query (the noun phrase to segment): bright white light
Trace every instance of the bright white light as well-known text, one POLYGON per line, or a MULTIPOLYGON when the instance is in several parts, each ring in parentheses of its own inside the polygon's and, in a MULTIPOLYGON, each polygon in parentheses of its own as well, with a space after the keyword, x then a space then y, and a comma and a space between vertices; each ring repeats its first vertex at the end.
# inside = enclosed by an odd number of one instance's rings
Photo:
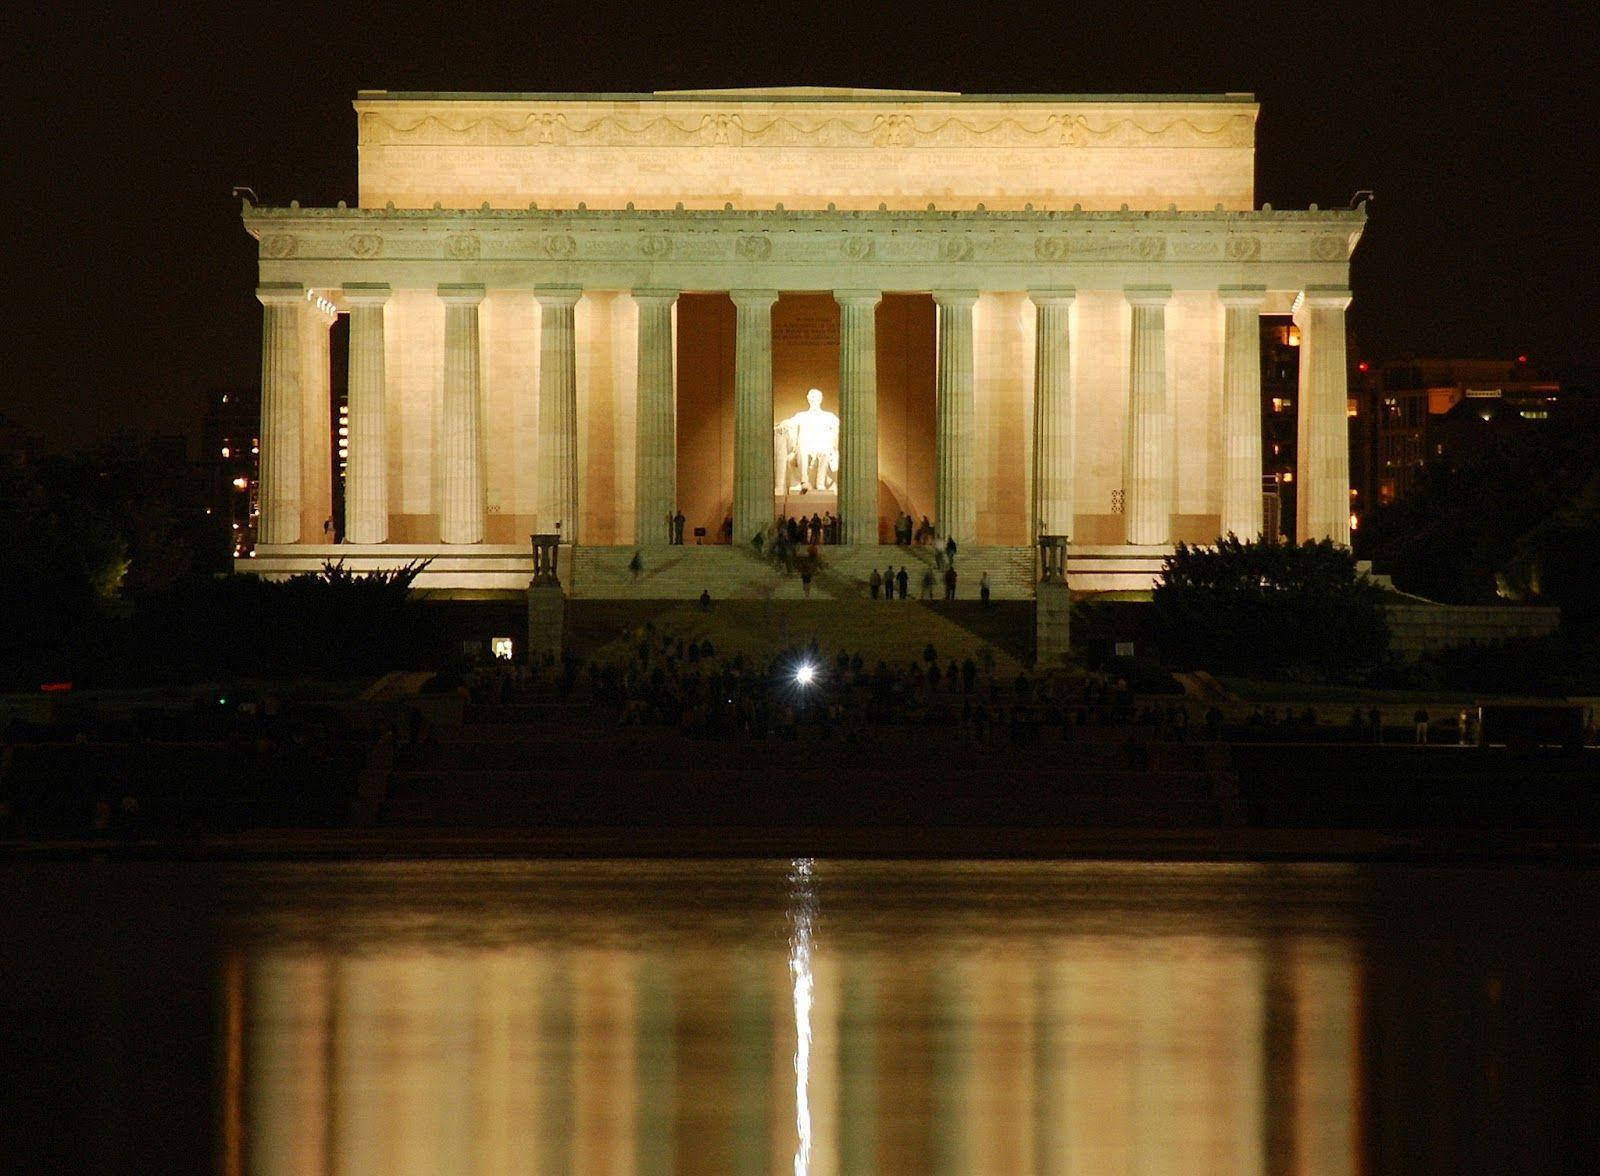
POLYGON ((795 677, 798 684, 802 686, 808 686, 812 684, 816 676, 815 667, 809 663, 804 663, 796 669, 795 677))
POLYGON ((813 859, 797 859, 792 862, 790 881, 794 905, 791 914, 794 930, 791 940, 790 968, 793 984, 793 1001, 796 1031, 795 1067, 797 1147, 794 1160, 794 1176, 809 1176, 812 1128, 809 1104, 809 1059, 812 1040, 811 1016, 814 984, 812 965, 813 937, 812 930, 816 901, 813 885, 813 859))

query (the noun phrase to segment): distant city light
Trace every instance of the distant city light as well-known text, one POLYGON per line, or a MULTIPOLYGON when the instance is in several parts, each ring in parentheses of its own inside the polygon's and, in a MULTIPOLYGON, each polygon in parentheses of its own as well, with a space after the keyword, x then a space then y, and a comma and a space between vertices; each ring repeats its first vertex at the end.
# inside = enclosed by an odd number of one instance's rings
POLYGON ((230 447, 224 445, 221 450, 221 456, 228 459, 231 455, 230 447))
POLYGON ((1516 361, 1520 364, 1524 364, 1528 363, 1528 354, 1519 354, 1516 361))
POLYGON ((1358 529, 1359 521, 1357 514, 1353 512, 1349 516, 1349 524, 1350 530, 1354 531, 1358 529))
POLYGON ((493 637, 490 644, 493 657, 498 660, 510 661, 513 657, 513 639, 509 637, 493 637))
POLYGON ((809 663, 802 663, 795 672, 795 678, 797 683, 802 686, 809 686, 814 682, 816 675, 815 667, 809 663))
POLYGON ((242 475, 233 479, 232 484, 236 489, 242 490, 247 488, 248 484, 248 479, 242 475))
POLYGON ((1359 372, 1364 373, 1368 372, 1370 370, 1369 365, 1366 361, 1360 361, 1357 366, 1359 372))

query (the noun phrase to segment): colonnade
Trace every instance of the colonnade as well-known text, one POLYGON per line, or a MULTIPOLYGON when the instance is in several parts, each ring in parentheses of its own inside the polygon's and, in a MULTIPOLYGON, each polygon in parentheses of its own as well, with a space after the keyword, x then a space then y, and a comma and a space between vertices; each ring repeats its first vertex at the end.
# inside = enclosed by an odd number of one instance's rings
MULTIPOLYGON (((303 349, 303 315, 317 311, 298 283, 261 285, 263 309, 260 543, 312 542, 315 449, 307 442, 307 405, 316 398, 315 353, 303 349)), ((1172 543, 1177 424, 1166 354, 1166 309, 1172 287, 1142 284, 1124 288, 1130 316, 1122 486, 1126 543, 1152 547, 1172 543)), ((1298 535, 1349 544, 1344 313, 1348 288, 1310 286, 1294 302, 1301 337, 1298 535)), ((486 293, 482 284, 439 284, 445 315, 438 502, 440 540, 446 545, 480 544, 485 537, 486 489, 478 308, 486 293)), ((1222 360, 1220 531, 1251 537, 1262 527, 1259 316, 1268 292, 1264 286, 1221 286, 1222 360)), ((580 543, 575 309, 581 286, 538 287, 538 528, 580 543)), ((349 420, 345 540, 378 545, 388 541, 383 313, 390 286, 369 283, 342 287, 343 305, 350 315, 349 420)), ((1035 534, 1072 535, 1075 454, 1071 329, 1074 288, 1030 289, 1035 315, 1032 517, 1035 534)), ((938 532, 968 546, 976 540, 973 310, 979 291, 937 289, 936 506, 938 532)), ((883 290, 835 290, 840 310, 839 377, 841 417, 839 510, 844 543, 873 544, 877 535, 877 395, 875 315, 883 290)), ((780 293, 774 289, 736 289, 733 515, 735 541, 747 541, 772 518, 772 308, 780 293)), ((641 287, 630 292, 638 307, 635 498, 637 519, 665 519, 677 500, 673 310, 678 290, 641 287)), ((322 327, 322 404, 326 420, 326 319, 322 327)))

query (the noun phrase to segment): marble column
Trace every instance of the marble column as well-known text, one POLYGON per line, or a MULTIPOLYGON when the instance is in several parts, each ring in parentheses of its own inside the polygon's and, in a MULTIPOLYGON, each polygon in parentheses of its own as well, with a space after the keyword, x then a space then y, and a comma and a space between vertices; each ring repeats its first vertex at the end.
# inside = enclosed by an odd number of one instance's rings
POLYGON ((1224 286, 1218 291, 1224 310, 1222 439, 1220 535, 1232 534, 1245 541, 1257 538, 1263 530, 1262 477, 1260 310, 1265 294, 1265 286, 1224 286))
POLYGON ((309 542, 331 543, 333 539, 332 516, 333 417, 332 412, 330 331, 338 316, 325 300, 320 299, 302 314, 302 395, 301 536, 309 542))
POLYGON ((679 292, 671 290, 637 289, 631 292, 638 308, 635 502, 636 544, 666 544, 671 538, 669 519, 676 511, 676 432, 673 333, 673 307, 679 292))
POLYGON ((881 291, 845 290, 834 292, 841 311, 839 344, 841 423, 838 505, 841 543, 871 545, 879 543, 876 333, 876 309, 881 299, 881 291))
POLYGON ((977 291, 933 291, 938 316, 936 415, 936 524, 940 537, 953 536, 959 545, 971 545, 975 540, 975 496, 973 482, 974 408, 973 307, 977 299, 977 291))
POLYGON ((771 309, 777 298, 776 290, 730 290, 736 310, 734 490, 733 501, 734 543, 747 545, 758 531, 764 531, 774 518, 773 420, 772 397, 771 309))
POLYGON ((474 544, 483 542, 486 510, 480 376, 479 306, 484 296, 484 286, 475 284, 439 285, 438 293, 445 306, 443 405, 440 472, 440 538, 448 544, 474 544))
POLYGON ((540 307, 540 351, 538 429, 538 525, 542 533, 560 533, 563 543, 579 542, 575 307, 583 291, 577 287, 536 288, 535 295, 540 307))
POLYGON ((1296 514, 1298 541, 1329 539, 1347 548, 1350 544, 1349 511, 1348 378, 1346 353, 1345 310, 1351 299, 1349 288, 1341 286, 1308 286, 1296 302, 1295 319, 1301 330, 1299 390, 1296 514))
POLYGON ((1071 535, 1074 517, 1074 408, 1071 383, 1069 324, 1074 289, 1038 289, 1028 292, 1036 310, 1034 456, 1034 534, 1071 535))
POLYGON ((1171 295, 1170 287, 1130 287, 1124 291, 1132 310, 1127 438, 1125 453, 1124 498, 1126 542, 1138 545, 1159 545, 1171 542, 1170 518, 1173 506, 1174 476, 1173 418, 1165 369, 1165 306, 1171 295))
POLYGON ((262 544, 291 544, 301 539, 301 465, 302 455, 301 318, 307 306, 302 285, 273 283, 259 286, 256 293, 263 306, 263 339, 262 358, 258 541, 262 544))
POLYGON ((350 318, 348 390, 348 454, 346 468, 344 542, 360 544, 381 544, 388 540, 386 393, 384 309, 391 292, 387 284, 345 285, 342 296, 350 318))

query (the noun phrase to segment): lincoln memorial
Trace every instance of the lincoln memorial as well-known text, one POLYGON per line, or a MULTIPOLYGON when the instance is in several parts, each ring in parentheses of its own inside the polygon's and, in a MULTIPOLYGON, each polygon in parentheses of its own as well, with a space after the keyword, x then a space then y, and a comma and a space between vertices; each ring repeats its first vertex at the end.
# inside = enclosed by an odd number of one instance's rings
POLYGON ((452 590, 524 588, 532 568, 530 533, 560 533, 562 581, 573 596, 789 594, 752 543, 778 516, 826 514, 838 519, 817 592, 854 594, 871 567, 902 561, 893 530, 903 514, 958 542, 969 583, 987 570, 998 596, 1031 596, 1040 536, 1066 537, 1068 582, 1081 590, 1147 588, 1174 542, 1257 535, 1263 525, 1259 315, 1294 315, 1300 334, 1296 535, 1348 543, 1346 312, 1349 262, 1365 211, 1258 209, 1254 192, 1255 101, 1252 96, 1030 96, 797 88, 618 95, 359 93, 359 207, 244 206, 243 224, 258 241, 263 332, 259 546, 240 568, 279 577, 341 559, 358 570, 432 559, 418 585, 452 590), (348 314, 348 388, 332 386, 329 328, 348 314), (335 402, 349 400, 341 516, 335 519, 335 402), (681 510, 685 542, 668 545, 681 510))

